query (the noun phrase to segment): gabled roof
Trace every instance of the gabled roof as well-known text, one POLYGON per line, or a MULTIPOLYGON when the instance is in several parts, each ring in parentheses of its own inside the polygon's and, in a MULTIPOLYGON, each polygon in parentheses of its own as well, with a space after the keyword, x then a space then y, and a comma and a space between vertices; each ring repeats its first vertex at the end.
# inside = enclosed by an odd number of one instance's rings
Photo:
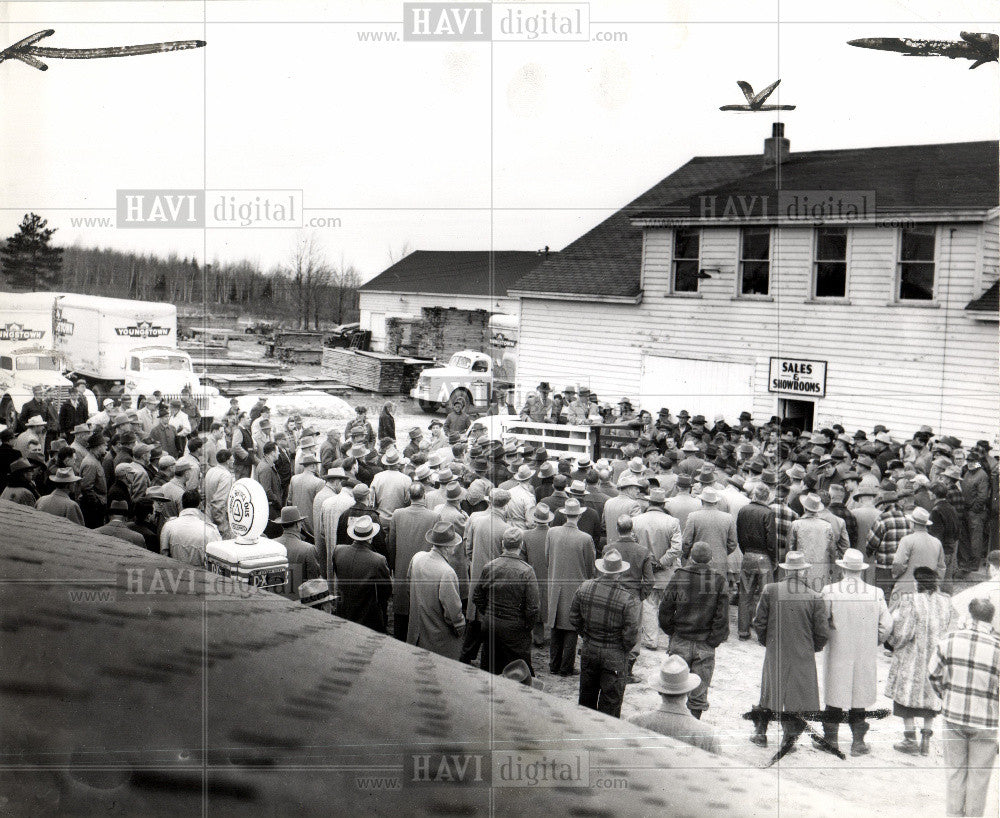
POLYGON ((831 191, 871 191, 870 213, 882 212, 917 214, 928 211, 985 211, 998 205, 998 142, 977 142, 816 151, 791 154, 781 163, 780 178, 773 166, 673 203, 668 213, 657 213, 655 208, 639 217, 662 215, 674 218, 684 211, 696 218, 702 211, 702 196, 715 196, 722 202, 728 197, 756 197, 760 217, 783 215, 779 194, 794 191, 831 191))
MULTIPOLYGON (((764 169, 763 154, 728 156, 696 157, 525 276, 512 290, 527 295, 540 293, 619 298, 639 295, 642 240, 642 229, 631 222, 633 218, 689 218, 699 216, 702 195, 766 196, 770 216, 778 205, 778 175, 773 167, 764 169)), ((826 190, 875 191, 875 207, 878 212, 983 211, 997 207, 998 142, 997 141, 818 151, 792 153, 781 163, 780 190, 826 190)))
POLYGON ((615 297, 629 297, 638 294, 643 231, 631 224, 631 218, 644 211, 660 207, 731 179, 740 177, 760 167, 762 159, 757 155, 696 157, 572 243, 517 282, 514 291, 601 295, 615 297))
POLYGON ((1000 281, 995 281, 982 295, 966 304, 965 310, 981 312, 990 312, 995 313, 1000 312, 1000 281))
POLYGON ((409 254, 360 287, 361 292, 395 292, 504 297, 513 283, 554 254, 534 251, 418 251, 409 254))

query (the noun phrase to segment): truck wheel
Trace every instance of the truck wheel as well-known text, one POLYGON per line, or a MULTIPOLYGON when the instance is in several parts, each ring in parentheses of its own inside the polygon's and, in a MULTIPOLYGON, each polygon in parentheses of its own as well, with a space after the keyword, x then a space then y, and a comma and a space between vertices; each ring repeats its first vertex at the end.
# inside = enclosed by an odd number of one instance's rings
POLYGON ((437 402, 420 399, 418 402, 419 407, 426 413, 436 413, 440 408, 437 402))
POLYGON ((460 397, 464 399, 467 408, 470 412, 474 411, 475 407, 472 395, 466 388, 458 388, 449 395, 448 402, 449 407, 453 403, 455 399, 460 397))
POLYGON ((6 395, 0 403, 0 422, 4 423, 11 431, 16 431, 18 422, 18 414, 14 407, 12 399, 6 395))

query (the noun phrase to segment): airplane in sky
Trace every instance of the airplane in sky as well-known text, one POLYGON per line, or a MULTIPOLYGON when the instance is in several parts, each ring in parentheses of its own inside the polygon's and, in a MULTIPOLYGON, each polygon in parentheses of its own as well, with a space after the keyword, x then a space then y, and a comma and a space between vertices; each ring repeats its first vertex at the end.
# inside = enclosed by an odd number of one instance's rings
POLYGON ((780 83, 779 79, 755 95, 752 86, 743 80, 737 82, 747 101, 747 104, 735 105, 725 105, 720 107, 720 111, 741 111, 746 112, 788 110, 794 110, 796 105, 763 104, 780 83))
POLYGON ((989 62, 997 62, 1000 55, 1000 38, 997 34, 968 32, 962 31, 959 40, 927 40, 904 38, 864 38, 847 41, 850 46, 896 52, 909 56, 925 57, 932 56, 945 56, 951 59, 959 58, 973 60, 970 70, 989 62))
POLYGON ((77 49, 45 47, 34 45, 39 41, 54 34, 54 30, 48 29, 33 34, 0 51, 0 62, 11 59, 18 60, 39 70, 44 71, 49 67, 37 57, 69 59, 86 59, 133 56, 204 47, 207 42, 200 40, 173 41, 140 45, 77 49))

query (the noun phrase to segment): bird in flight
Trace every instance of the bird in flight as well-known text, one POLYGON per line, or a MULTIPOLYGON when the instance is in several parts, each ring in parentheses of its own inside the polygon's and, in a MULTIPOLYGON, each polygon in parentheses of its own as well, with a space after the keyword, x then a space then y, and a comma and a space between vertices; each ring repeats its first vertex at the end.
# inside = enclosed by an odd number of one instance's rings
POLYGON ((11 59, 18 60, 44 72, 48 67, 39 57, 66 59, 87 59, 134 56, 204 47, 207 43, 202 40, 188 40, 124 46, 78 49, 46 47, 35 45, 41 40, 54 34, 54 30, 48 29, 33 34, 0 51, 0 62, 11 59))
POLYGON ((997 62, 1000 55, 1000 38, 997 34, 968 32, 962 31, 959 40, 924 40, 905 38, 863 38, 848 41, 848 44, 856 47, 897 52, 907 56, 925 57, 932 56, 945 56, 951 59, 959 58, 973 60, 970 70, 989 62, 997 62))
POLYGON ((719 106, 721 111, 738 111, 749 112, 783 110, 794 110, 796 105, 763 104, 780 83, 779 79, 755 95, 752 86, 748 83, 741 80, 737 82, 747 101, 748 104, 719 106))

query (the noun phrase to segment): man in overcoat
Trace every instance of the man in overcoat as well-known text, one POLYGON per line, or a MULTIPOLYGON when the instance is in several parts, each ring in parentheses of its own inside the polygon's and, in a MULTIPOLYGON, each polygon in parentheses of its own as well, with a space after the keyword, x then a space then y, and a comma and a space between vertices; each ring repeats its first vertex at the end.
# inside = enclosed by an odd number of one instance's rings
MULTIPOLYGON (((426 506, 423 485, 415 484, 410 487, 409 495, 410 501, 409 505, 396 509, 390 519, 387 539, 388 561, 393 571, 393 629, 396 639, 408 641, 411 586, 411 580, 408 570, 412 559, 417 553, 428 550, 429 546, 426 536, 438 520, 438 515, 426 506)), ((447 560, 454 547, 445 545, 439 553, 447 560)))
POLYGON ((440 521, 433 524, 424 534, 424 542, 430 546, 430 550, 417 551, 409 562, 405 581, 409 586, 406 641, 457 661, 461 653, 465 623, 459 592, 458 577, 447 559, 448 552, 462 545, 462 538, 451 523, 440 521))
POLYGON ((838 582, 825 586, 821 593, 829 608, 829 640, 824 651, 825 708, 824 737, 827 745, 837 748, 839 729, 845 710, 852 735, 851 756, 866 755, 871 750, 864 740, 869 727, 864 712, 875 703, 877 698, 877 660, 879 647, 891 633, 893 621, 882 590, 863 581, 863 573, 868 567, 861 552, 855 549, 848 549, 836 563, 843 571, 843 578, 838 582))
POLYGON ((751 737, 751 742, 765 747, 768 721, 775 717, 781 721, 783 732, 782 751, 789 753, 807 725, 802 715, 819 711, 818 679, 814 654, 823 649, 830 635, 826 606, 819 593, 809 588, 805 573, 811 567, 801 552, 791 551, 779 566, 787 572, 786 579, 765 585, 753 623, 759 642, 766 647, 759 705, 754 708, 755 733, 751 737))
POLYGON ((570 617, 571 607, 576 590, 586 580, 595 576, 596 549, 592 537, 579 529, 577 522, 585 509, 576 498, 569 497, 561 510, 566 519, 565 524, 550 529, 546 543, 549 586, 547 625, 551 628, 550 661, 550 673, 566 676, 574 675, 578 632, 570 617))
POLYGON ((391 590, 391 579, 388 564, 384 556, 372 550, 372 541, 380 531, 380 526, 372 521, 371 516, 361 516, 349 522, 347 532, 352 543, 336 545, 333 555, 333 568, 336 578, 340 602, 337 613, 344 618, 382 633, 386 632, 386 609, 391 590))

